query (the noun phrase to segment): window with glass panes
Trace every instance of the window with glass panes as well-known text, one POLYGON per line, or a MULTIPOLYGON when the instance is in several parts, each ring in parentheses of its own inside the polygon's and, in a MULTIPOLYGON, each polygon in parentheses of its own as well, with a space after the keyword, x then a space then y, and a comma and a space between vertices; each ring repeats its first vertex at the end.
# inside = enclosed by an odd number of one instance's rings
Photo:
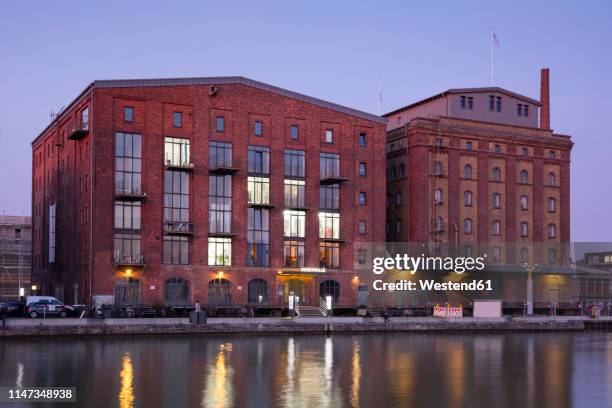
POLYGON ((182 113, 180 112, 173 112, 173 126, 176 127, 182 127, 182 113))
POLYGON ((116 200, 114 207, 114 229, 135 230, 139 230, 141 227, 141 203, 136 201, 124 201, 116 200))
POLYGON ((284 206, 292 208, 303 208, 305 205, 305 181, 301 180, 290 180, 284 180, 284 206))
POLYGON ((285 240, 284 243, 284 267, 304 267, 304 241, 289 240, 285 240))
POLYGON ((338 183, 325 186, 320 186, 320 209, 333 210, 339 209, 339 192, 340 194, 339 184, 338 183))
POLYGON ((115 191, 119 193, 130 194, 140 194, 142 190, 141 187, 141 135, 137 134, 117 132, 115 136, 115 191))
POLYGON ((189 222, 189 176, 188 172, 167 170, 164 176, 164 222, 189 222))
POLYGON ((305 152, 298 150, 285 150, 284 157, 285 177, 305 177, 305 152))
POLYGON ((269 148, 261 146, 248 146, 248 170, 249 174, 262 174, 269 175, 269 148))
POLYGON ((114 236, 114 258, 115 262, 135 263, 139 261, 140 257, 140 253, 141 241, 140 234, 124 233, 116 233, 114 236))
POLYGON ((340 214, 336 213, 319 212, 319 238, 326 239, 340 239, 340 214))
POLYGON ((331 153, 320 153, 320 178, 322 179, 330 177, 339 177, 339 159, 340 161, 339 154, 331 153))
POLYGON ((320 266, 328 268, 339 268, 339 243, 331 242, 322 242, 319 244, 320 260, 320 266))
POLYGON ((249 176, 247 181, 248 193, 248 204, 269 204, 269 178, 265 177, 257 177, 249 176))
POLYGON ((163 245, 163 264, 176 264, 185 265, 189 264, 188 254, 189 250, 189 241, 188 237, 180 236, 164 236, 163 245))
POLYGON ((231 233, 232 197, 232 179, 231 175, 209 175, 209 233, 231 233))
POLYGON ((167 137, 165 139, 164 153, 165 161, 165 165, 176 166, 189 166, 190 162, 190 141, 187 139, 167 137))
POLYGON ((294 238, 303 238, 305 235, 305 219, 306 213, 305 211, 289 210, 285 210, 283 214, 284 216, 284 236, 294 238))
POLYGON ((230 143, 216 142, 209 142, 209 167, 213 169, 221 167, 232 167, 232 146, 230 143))
POLYGON ((264 208, 248 208, 248 215, 247 248, 247 266, 269 266, 269 210, 264 208))
POLYGON ((208 239, 208 265, 215 266, 231 266, 231 238, 216 238, 212 237, 208 239))

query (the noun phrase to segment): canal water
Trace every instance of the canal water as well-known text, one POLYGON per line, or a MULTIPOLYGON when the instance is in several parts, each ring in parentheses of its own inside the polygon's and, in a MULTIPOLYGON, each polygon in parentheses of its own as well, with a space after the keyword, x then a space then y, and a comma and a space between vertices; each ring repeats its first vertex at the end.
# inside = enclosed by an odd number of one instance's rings
MULTIPOLYGON (((71 386, 77 389, 77 402, 62 406, 103 407, 432 407, 612 407, 612 333, 583 333, 495 334, 417 334, 301 335, 209 337, 179 336, 9 340, 0 340, 0 386, 71 386)), ((38 408, 46 404, 31 404, 38 408)))

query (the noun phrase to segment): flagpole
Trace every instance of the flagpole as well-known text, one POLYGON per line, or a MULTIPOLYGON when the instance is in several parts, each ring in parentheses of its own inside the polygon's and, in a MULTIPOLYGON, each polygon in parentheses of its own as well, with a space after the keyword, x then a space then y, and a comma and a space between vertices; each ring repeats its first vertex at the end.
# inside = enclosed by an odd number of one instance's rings
POLYGON ((494 84, 494 28, 492 27, 490 31, 491 51, 491 86, 495 85, 494 84))
POLYGON ((380 115, 381 113, 382 92, 381 87, 381 80, 382 79, 378 78, 377 83, 378 92, 377 99, 377 115, 380 115))

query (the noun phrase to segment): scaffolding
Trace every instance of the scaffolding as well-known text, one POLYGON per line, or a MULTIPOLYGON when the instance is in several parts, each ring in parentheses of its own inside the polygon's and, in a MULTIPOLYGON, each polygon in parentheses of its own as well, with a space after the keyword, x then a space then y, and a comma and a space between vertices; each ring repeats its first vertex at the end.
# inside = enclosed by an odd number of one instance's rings
POLYGON ((2 215, 0 218, 0 302, 4 302, 12 300, 17 300, 21 297, 29 294, 31 283, 31 248, 32 238, 31 217, 23 216, 12 216, 2 215), (24 289, 20 293, 20 288, 24 289))

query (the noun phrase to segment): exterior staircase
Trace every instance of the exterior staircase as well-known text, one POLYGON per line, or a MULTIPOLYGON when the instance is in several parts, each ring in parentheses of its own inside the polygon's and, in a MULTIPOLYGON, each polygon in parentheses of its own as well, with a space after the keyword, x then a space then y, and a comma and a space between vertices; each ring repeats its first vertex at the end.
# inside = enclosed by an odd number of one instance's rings
POLYGON ((326 315, 321 309, 321 307, 317 306, 312 306, 298 305, 296 308, 296 312, 298 317, 325 317, 326 315))

